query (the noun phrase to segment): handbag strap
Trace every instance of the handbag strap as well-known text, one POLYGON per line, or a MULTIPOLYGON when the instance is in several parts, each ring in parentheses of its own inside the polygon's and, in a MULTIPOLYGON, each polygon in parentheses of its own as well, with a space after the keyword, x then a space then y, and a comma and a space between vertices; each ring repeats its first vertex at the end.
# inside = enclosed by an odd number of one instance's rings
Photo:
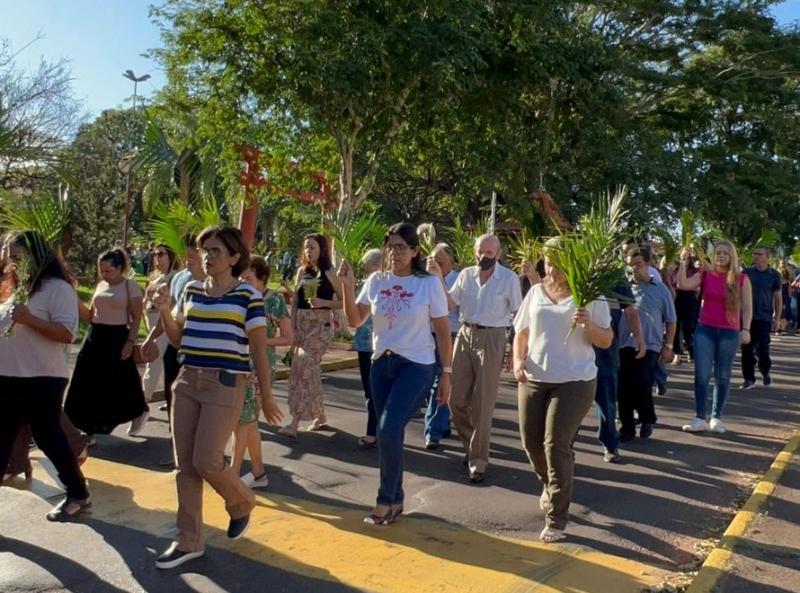
POLYGON ((126 297, 126 307, 128 315, 128 325, 129 329, 131 323, 132 325, 133 317, 131 305, 130 289, 129 285, 130 279, 125 277, 124 283, 125 281, 126 297))

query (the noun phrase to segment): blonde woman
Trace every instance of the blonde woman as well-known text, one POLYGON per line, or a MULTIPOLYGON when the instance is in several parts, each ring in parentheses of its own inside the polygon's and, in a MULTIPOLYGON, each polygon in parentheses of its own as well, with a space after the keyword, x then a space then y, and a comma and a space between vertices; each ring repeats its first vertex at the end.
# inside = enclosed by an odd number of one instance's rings
POLYGON ((699 274, 689 277, 687 273, 687 266, 691 256, 690 251, 685 249, 681 252, 678 274, 678 288, 682 290, 701 290, 702 297, 698 324, 694 336, 696 417, 681 428, 687 432, 702 432, 708 430, 718 433, 724 433, 726 429, 721 419, 723 408, 730 389, 730 382, 733 362, 740 344, 748 344, 751 338, 749 329, 752 317, 752 295, 749 278, 740 272, 739 259, 734 245, 728 241, 720 241, 715 245, 713 266, 699 274), (706 407, 712 368, 715 382, 710 423, 706 421, 706 407))

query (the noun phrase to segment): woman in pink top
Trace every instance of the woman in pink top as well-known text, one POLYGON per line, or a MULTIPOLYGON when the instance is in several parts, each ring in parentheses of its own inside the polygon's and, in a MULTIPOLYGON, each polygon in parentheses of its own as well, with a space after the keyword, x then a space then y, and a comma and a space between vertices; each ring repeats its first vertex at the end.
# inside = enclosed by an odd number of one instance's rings
POLYGON ((710 429, 718 434, 726 431, 721 419, 722 410, 729 391, 732 366, 739 345, 750 343, 749 329, 752 315, 752 295, 749 281, 746 275, 740 272, 739 259, 734 245, 728 241, 720 241, 715 245, 713 265, 699 274, 689 277, 686 272, 691 253, 683 249, 678 274, 678 288, 682 290, 702 289, 699 321, 694 336, 696 417, 681 428, 688 432, 701 432, 710 429), (713 366, 715 385, 713 393, 712 415, 710 425, 706 420, 706 405, 713 366))

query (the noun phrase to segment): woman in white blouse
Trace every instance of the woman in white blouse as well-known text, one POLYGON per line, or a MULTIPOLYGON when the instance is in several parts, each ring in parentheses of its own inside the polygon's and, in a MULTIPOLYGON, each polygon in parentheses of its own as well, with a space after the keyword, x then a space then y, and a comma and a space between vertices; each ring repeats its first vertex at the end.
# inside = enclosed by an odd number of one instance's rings
POLYGON ((540 506, 545 513, 545 526, 539 538, 547 543, 564 539, 571 496, 574 462, 572 443, 583 419, 594 401, 596 373, 594 347, 608 348, 613 340, 608 303, 603 300, 594 301, 585 308, 576 309, 564 274, 552 261, 557 254, 557 240, 551 240, 545 245, 551 249, 545 252, 545 278, 528 292, 515 318, 514 359, 514 373, 518 383, 519 419, 522 443, 537 475, 543 484, 540 506))
POLYGON ((426 271, 415 227, 407 222, 391 226, 384 239, 384 269, 369 276, 357 297, 355 293, 355 277, 349 264, 343 262, 338 274, 342 283, 345 311, 351 327, 360 327, 372 314, 373 322, 373 360, 370 376, 373 402, 378 420, 377 440, 379 449, 380 483, 375 508, 363 521, 375 525, 391 524, 403 510, 404 493, 402 488, 403 466, 402 452, 406 425, 431 389, 435 371, 435 344, 438 346, 443 368, 437 397, 440 404, 447 404, 450 391, 452 347, 449 328, 447 300, 441 281, 426 271), (435 342, 430 330, 432 322, 436 335, 435 342))

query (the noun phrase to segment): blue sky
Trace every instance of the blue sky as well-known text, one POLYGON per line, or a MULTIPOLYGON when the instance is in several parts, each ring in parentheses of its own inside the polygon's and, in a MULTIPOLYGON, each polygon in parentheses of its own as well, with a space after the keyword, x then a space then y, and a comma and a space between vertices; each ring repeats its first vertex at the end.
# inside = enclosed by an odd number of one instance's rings
MULTIPOLYGON (((88 112, 95 116, 105 109, 121 106, 133 95, 133 84, 121 75, 126 69, 133 69, 136 75, 150 74, 153 78, 139 86, 139 94, 147 96, 164 84, 164 76, 157 64, 141 56, 146 50, 160 46, 160 38, 157 28, 148 18, 148 7, 154 0, 0 0, 0 37, 9 38, 15 50, 20 50, 41 34, 43 38, 30 45, 16 58, 19 67, 34 67, 42 56, 51 61, 63 58, 69 59, 74 81, 74 89, 77 96, 84 100, 88 112)), ((785 23, 800 20, 800 0, 787 0, 774 8, 774 13, 780 22, 785 23)))

